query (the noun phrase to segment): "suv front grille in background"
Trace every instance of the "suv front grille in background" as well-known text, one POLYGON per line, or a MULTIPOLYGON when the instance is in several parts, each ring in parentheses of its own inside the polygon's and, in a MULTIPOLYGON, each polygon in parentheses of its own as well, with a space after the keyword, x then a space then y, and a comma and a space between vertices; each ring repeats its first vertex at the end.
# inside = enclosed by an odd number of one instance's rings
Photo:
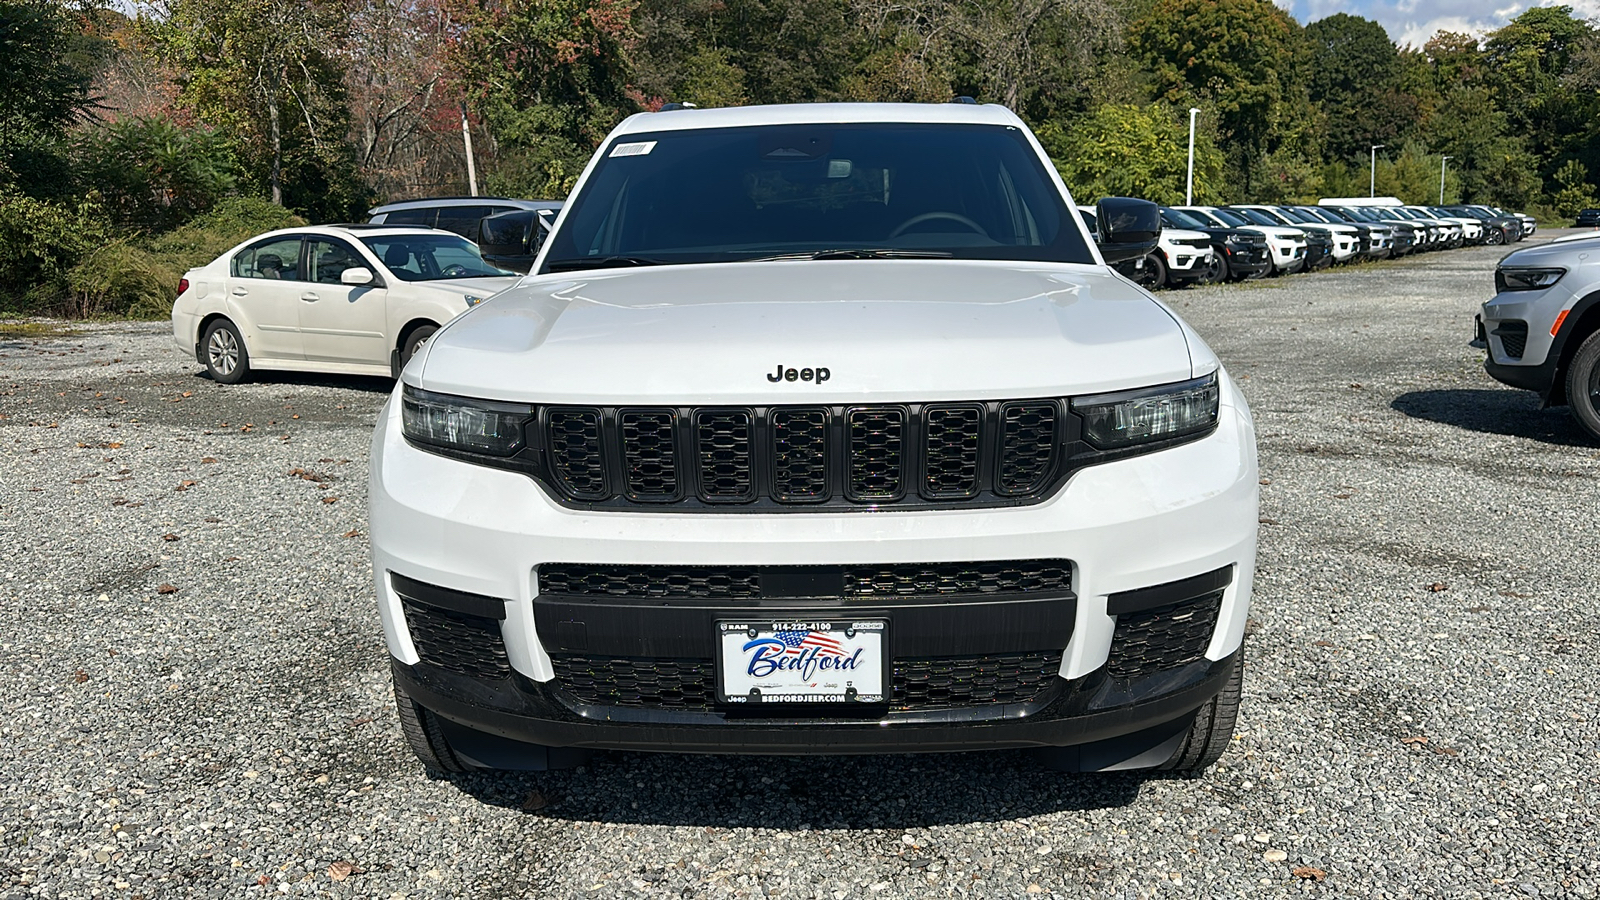
POLYGON ((886 598, 1005 595, 1070 592, 1072 568, 1069 560, 1058 559, 987 562, 776 567, 762 566, 669 566, 550 563, 538 567, 539 595, 601 596, 617 598, 762 599, 801 596, 829 596, 849 598, 886 598))
POLYGON ((1107 666, 1110 676, 1125 679, 1136 679, 1164 670, 1176 668, 1201 660, 1213 636, 1223 596, 1222 590, 1193 599, 1130 613, 1118 615, 1107 666))
POLYGON ((1528 335, 1528 322, 1517 320, 1507 320, 1501 322, 1492 333, 1500 339, 1504 354, 1507 358, 1518 359, 1522 358, 1524 354, 1528 335))
POLYGON ((1066 455, 1088 449, 1068 445, 1079 438, 1078 418, 1066 412, 1062 401, 1051 399, 1007 402, 891 405, 854 407, 683 408, 547 407, 529 444, 561 501, 577 505, 640 509, 899 506, 999 506, 1038 501, 1066 476, 1066 455))
MULTIPOLYGON (((902 710, 928 710, 1036 702, 1050 697, 1062 682, 1057 676, 1063 654, 1058 650, 1029 653, 919 659, 896 659, 893 664, 891 708, 902 710)), ((558 696, 572 705, 694 711, 711 711, 716 703, 715 668, 711 660, 654 658, 612 658, 572 655, 552 655, 558 696)))

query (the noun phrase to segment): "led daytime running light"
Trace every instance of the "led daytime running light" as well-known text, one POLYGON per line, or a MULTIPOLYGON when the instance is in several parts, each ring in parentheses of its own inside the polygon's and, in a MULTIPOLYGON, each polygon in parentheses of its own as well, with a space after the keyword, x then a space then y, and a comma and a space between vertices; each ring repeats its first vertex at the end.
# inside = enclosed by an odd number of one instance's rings
POLYGON ((407 438, 422 443, 467 453, 508 456, 523 448, 526 424, 533 418, 534 410, 530 405, 481 400, 427 392, 408 386, 403 389, 402 400, 403 431, 407 438))
POLYGON ((1180 437, 1205 431, 1215 426, 1218 417, 1220 394, 1217 377, 1215 373, 1198 379, 1150 388, 1072 399, 1072 408, 1083 418, 1084 438, 1097 449, 1111 450, 1180 437))

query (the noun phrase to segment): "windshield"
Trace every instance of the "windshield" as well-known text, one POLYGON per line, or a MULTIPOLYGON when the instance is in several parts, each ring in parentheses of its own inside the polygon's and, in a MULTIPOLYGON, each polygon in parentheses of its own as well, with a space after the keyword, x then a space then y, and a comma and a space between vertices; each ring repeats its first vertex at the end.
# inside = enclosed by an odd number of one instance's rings
POLYGON ((484 261, 477 246, 463 237, 446 233, 419 232, 362 237, 362 241, 382 262, 385 268, 397 278, 409 282, 449 279, 510 276, 516 274, 492 266, 484 261))
POLYGON ((1233 208, 1232 211, 1255 224, 1278 227, 1282 224, 1256 210, 1250 209, 1233 208))
POLYGON ((1301 210, 1291 207, 1286 207, 1281 209, 1281 213, 1287 218, 1294 222, 1308 224, 1313 223, 1322 224, 1321 220, 1301 210))
POLYGON ((1168 207, 1161 207, 1161 211, 1165 224, 1173 228, 1202 230, 1216 227, 1214 224, 1204 221, 1195 215, 1168 207))
POLYGON ((1094 258, 1062 197, 1021 130, 1010 126, 870 123, 732 127, 626 135, 602 149, 598 163, 551 241, 541 272, 626 265, 722 262, 845 251, 879 251, 887 255, 1093 263, 1094 258))
POLYGON ((1238 213, 1238 211, 1227 209, 1218 209, 1211 211, 1212 215, 1221 220, 1228 225, 1237 227, 1240 226, 1248 226, 1253 224, 1251 220, 1238 213))

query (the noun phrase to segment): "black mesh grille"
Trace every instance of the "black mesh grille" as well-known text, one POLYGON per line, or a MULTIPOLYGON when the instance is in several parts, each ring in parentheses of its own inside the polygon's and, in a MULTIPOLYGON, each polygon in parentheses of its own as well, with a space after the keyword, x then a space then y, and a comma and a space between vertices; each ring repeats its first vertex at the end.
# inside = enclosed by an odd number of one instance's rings
POLYGON ((578 408, 556 408, 548 413, 549 447, 553 470, 562 487, 571 495, 580 499, 598 499, 607 495, 600 435, 600 414, 598 410, 578 408))
POLYGON ((1518 321, 1505 321, 1498 326, 1493 333, 1500 339, 1505 356, 1509 358, 1521 359, 1524 355, 1528 332, 1528 326, 1526 322, 1518 321))
MULTIPOLYGON (((987 656, 896 660, 893 667, 891 707, 903 710, 929 710, 1029 702, 1048 698, 1059 685, 1060 650, 987 656)), ((558 655, 552 657, 558 689, 572 704, 705 711, 714 708, 716 691, 714 663, 700 659, 622 658, 558 655)))
POLYGON ((1010 562, 976 563, 910 564, 845 567, 845 596, 856 597, 967 595, 997 593, 1028 593, 1071 590, 1071 563, 1065 560, 1027 560, 1010 562))
POLYGON ((747 599, 760 597, 759 569, 752 567, 705 566, 701 567, 562 564, 547 564, 539 566, 539 589, 541 594, 610 596, 615 597, 672 597, 725 599, 747 599))
POLYGON ((578 703, 585 705, 636 707, 661 709, 708 710, 715 701, 714 665, 710 660, 641 658, 637 659, 576 656, 552 656, 557 686, 578 703))
POLYGON ((509 676, 510 670, 498 621, 404 601, 403 608, 411 638, 422 662, 463 675, 478 678, 503 678, 509 676))
POLYGON ((811 501, 825 499, 829 493, 826 461, 827 431, 827 411, 820 409, 782 409, 772 412, 775 470, 774 497, 781 501, 811 501))
POLYGON ((929 497, 958 498, 975 496, 978 489, 978 473, 981 423, 983 411, 976 407, 932 407, 924 412, 924 491, 929 497))
POLYGON ((1167 669, 1176 668, 1202 659, 1213 635, 1223 595, 1218 592, 1192 600, 1118 616, 1108 663, 1108 671, 1113 677, 1134 679, 1167 669))
MULTIPOLYGON (((841 597, 977 596, 995 594, 1063 593, 1071 590, 1071 562, 1060 559, 984 562, 827 566, 806 567, 818 573, 838 573, 841 597)), ((664 597, 754 599, 765 597, 761 580, 766 566, 669 566, 550 563, 538 567, 540 595, 602 596, 636 598, 664 597)))
POLYGON ((998 484, 1000 492, 1013 495, 1030 493, 1041 488, 1051 473, 1056 443, 1056 407, 1052 402, 1006 404, 1002 411, 1002 435, 998 484))
POLYGON ((625 410, 617 417, 621 432, 627 491, 630 498, 644 500, 668 500, 676 498, 678 486, 676 469, 675 416, 671 410, 625 410))
POLYGON ((896 661, 894 665, 892 706, 904 709, 956 708, 989 704, 1032 702, 1057 684, 1062 652, 1042 652, 985 656, 896 661))
POLYGON ((849 460, 847 494, 854 499, 871 500, 888 500, 898 498, 903 492, 904 453, 903 449, 904 411, 899 409, 856 409, 848 412, 849 460))
POLYGON ((729 411, 702 411, 697 413, 695 423, 701 495, 711 500, 734 501, 753 499, 755 495, 752 474, 752 416, 748 410, 729 411))

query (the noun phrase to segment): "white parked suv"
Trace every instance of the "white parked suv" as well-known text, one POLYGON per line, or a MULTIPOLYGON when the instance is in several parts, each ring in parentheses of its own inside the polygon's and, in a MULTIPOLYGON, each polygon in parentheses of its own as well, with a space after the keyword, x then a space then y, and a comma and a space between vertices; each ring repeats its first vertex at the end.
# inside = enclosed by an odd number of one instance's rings
POLYGON ((1238 211, 1209 206, 1183 206, 1174 208, 1193 214, 1220 227, 1247 230, 1262 234, 1266 238, 1270 252, 1271 274, 1295 273, 1305 268, 1308 243, 1304 232, 1298 228, 1270 226, 1251 221, 1238 211))
POLYGON ((1113 197, 1099 204, 1099 250, 1039 143, 1019 118, 999 105, 810 104, 638 114, 616 127, 583 173, 528 278, 446 326, 414 358, 378 421, 371 454, 370 529, 377 597, 405 738, 430 769, 537 768, 571 764, 588 748, 724 753, 857 753, 1038 747, 1062 769, 1203 768, 1226 749, 1240 698, 1243 636, 1255 562, 1258 477, 1253 426, 1244 400, 1213 352, 1174 312, 1111 270, 1106 261, 1150 252, 1161 223, 1153 204, 1113 197))
POLYGON ((474 244, 458 235, 425 227, 346 225, 283 229, 252 238, 182 277, 171 317, 174 339, 181 352, 194 355, 215 381, 232 384, 244 380, 254 368, 395 376, 423 342, 451 318, 515 282, 517 276, 485 263, 474 244))

